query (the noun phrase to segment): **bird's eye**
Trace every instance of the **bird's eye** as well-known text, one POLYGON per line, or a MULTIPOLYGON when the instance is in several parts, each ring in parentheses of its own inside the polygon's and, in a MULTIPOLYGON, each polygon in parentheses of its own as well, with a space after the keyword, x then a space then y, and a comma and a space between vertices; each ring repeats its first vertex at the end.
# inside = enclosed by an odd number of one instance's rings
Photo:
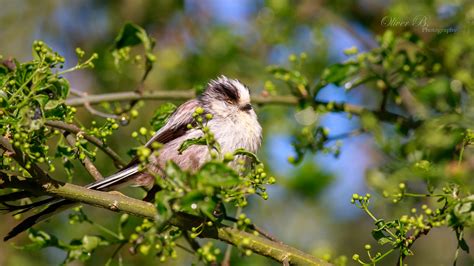
POLYGON ((250 104, 246 104, 242 106, 239 108, 243 111, 248 111, 252 109, 252 105, 250 104))

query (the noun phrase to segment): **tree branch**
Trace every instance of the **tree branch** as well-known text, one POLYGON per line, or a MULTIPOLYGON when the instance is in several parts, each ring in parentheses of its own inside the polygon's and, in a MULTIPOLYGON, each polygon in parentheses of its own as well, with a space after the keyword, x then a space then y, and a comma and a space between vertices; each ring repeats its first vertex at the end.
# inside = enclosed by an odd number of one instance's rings
MULTIPOLYGON (((51 182, 34 187, 29 183, 23 189, 32 190, 38 190, 51 196, 58 197, 99 207, 118 212, 123 212, 151 219, 156 219, 158 214, 153 204, 119 194, 88 189, 74 184, 58 182, 51 182)), ((220 240, 241 248, 249 249, 256 253, 273 259, 279 262, 288 261, 293 264, 304 265, 332 265, 322 260, 314 257, 299 250, 281 243, 272 241, 261 236, 258 236, 224 225, 212 227, 206 227, 199 236, 202 238, 211 238, 220 240)), ((205 222, 203 218, 185 213, 178 212, 170 219, 169 223, 184 230, 191 230, 192 227, 196 227, 205 222)))
MULTIPOLYGON (((179 101, 184 101, 196 97, 194 90, 177 90, 175 91, 146 91, 141 94, 134 92, 124 92, 90 95, 82 97, 77 97, 66 100, 66 104, 72 106, 79 106, 87 104, 98 104, 106 102, 118 101, 141 100, 179 101)), ((379 120, 390 122, 397 122, 408 128, 416 128, 421 122, 384 110, 371 110, 361 106, 341 102, 337 103, 317 100, 313 100, 313 104, 315 107, 320 106, 326 106, 331 103, 332 107, 331 112, 344 112, 359 116, 365 112, 372 112, 379 120)), ((252 102, 256 104, 293 105, 298 104, 299 100, 297 97, 286 95, 270 96, 252 95, 252 102)))
MULTIPOLYGON (((65 103, 70 106, 81 106, 87 103, 93 105, 106 102, 117 101, 144 100, 176 101, 184 101, 196 97, 195 90, 183 90, 165 91, 159 90, 161 91, 145 91, 141 94, 136 92, 119 92, 84 96, 67 99, 65 103)), ((261 96, 252 96, 252 101, 257 104, 269 104, 267 103, 278 104, 293 105, 297 103, 298 99, 292 96, 271 96, 267 97, 261 96)))

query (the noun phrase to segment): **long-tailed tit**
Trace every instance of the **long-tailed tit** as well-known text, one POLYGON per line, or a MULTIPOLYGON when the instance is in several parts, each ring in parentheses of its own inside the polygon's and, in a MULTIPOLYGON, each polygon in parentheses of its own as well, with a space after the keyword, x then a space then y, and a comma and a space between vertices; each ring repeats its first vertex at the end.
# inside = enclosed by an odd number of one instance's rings
MULTIPOLYGON (((203 94, 196 98, 188 101, 181 105, 170 117, 168 121, 144 146, 151 147, 155 141, 163 144, 158 156, 152 156, 145 168, 140 167, 138 160, 133 160, 127 167, 104 179, 86 186, 86 188, 106 191, 116 189, 131 183, 136 185, 147 186, 152 184, 156 175, 160 175, 164 165, 167 161, 172 160, 184 170, 194 171, 200 168, 210 157, 208 147, 201 145, 192 145, 181 153, 177 152, 180 146, 185 140, 201 137, 203 133, 200 129, 188 128, 188 124, 193 124, 193 114, 197 107, 203 108, 205 113, 211 114, 213 118, 206 123, 219 144, 222 154, 242 148, 255 153, 261 144, 262 130, 255 113, 250 102, 250 96, 248 88, 237 80, 231 79, 222 76, 215 80, 211 80, 203 94)), ((61 211, 62 211, 78 203, 68 200, 51 198, 30 205, 27 209, 48 204, 50 205, 44 210, 27 218, 14 228, 9 233, 4 239, 5 241, 15 236, 23 231, 61 211)))

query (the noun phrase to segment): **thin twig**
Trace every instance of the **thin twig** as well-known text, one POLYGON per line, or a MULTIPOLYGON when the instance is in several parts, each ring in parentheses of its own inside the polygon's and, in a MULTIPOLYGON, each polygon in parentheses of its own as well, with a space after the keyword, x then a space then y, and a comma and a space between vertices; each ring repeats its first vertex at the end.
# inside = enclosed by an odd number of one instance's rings
MULTIPOLYGON (((103 178, 103 177, 99 170, 96 167, 92 162, 89 157, 85 156, 84 159, 80 160, 81 163, 84 167, 89 173, 96 181, 104 179, 103 178)), ((78 150, 79 149, 75 148, 76 140, 74 136, 69 132, 65 132, 64 134, 67 142, 75 151, 77 154, 78 150)))
POLYGON ((328 136, 326 140, 329 141, 334 141, 351 137, 357 136, 362 134, 366 132, 364 129, 360 128, 355 130, 343 133, 336 135, 328 136))
MULTIPOLYGON (((263 236, 269 240, 281 243, 283 242, 280 241, 275 237, 269 233, 265 231, 259 227, 253 224, 250 224, 249 227, 252 230, 256 231, 263 236)), ((226 216, 224 219, 235 223, 239 221, 236 218, 227 216, 226 216)))
MULTIPOLYGON (((119 245, 114 251, 112 255, 108 260, 105 265, 107 266, 110 265, 110 264, 116 255, 119 254, 120 251, 127 242, 123 242, 119 244, 119 245)), ((120 257, 119 258, 120 260, 120 257)))
MULTIPOLYGON (((116 119, 120 119, 120 116, 113 114, 102 112, 92 107, 90 103, 88 102, 84 102, 84 107, 92 114, 100 117, 116 119)), ((71 89, 71 92, 76 95, 80 97, 87 97, 88 95, 88 93, 87 92, 83 92, 75 89, 71 89)))
POLYGON ((195 253, 194 251, 178 243, 176 243, 176 246, 189 253, 194 255, 195 253))
POLYGON ((184 235, 186 240, 189 244, 192 249, 193 249, 195 253, 196 252, 197 252, 199 248, 200 250, 200 244, 194 239, 190 237, 192 236, 190 236, 188 231, 184 231, 184 235))
POLYGON ((122 160, 120 156, 114 151, 99 139, 98 138, 84 133, 80 128, 73 124, 69 124, 61 121, 47 121, 44 123, 48 126, 59 129, 75 134, 81 134, 84 138, 90 142, 95 145, 105 153, 113 160, 116 167, 121 168, 125 166, 126 162, 122 160))

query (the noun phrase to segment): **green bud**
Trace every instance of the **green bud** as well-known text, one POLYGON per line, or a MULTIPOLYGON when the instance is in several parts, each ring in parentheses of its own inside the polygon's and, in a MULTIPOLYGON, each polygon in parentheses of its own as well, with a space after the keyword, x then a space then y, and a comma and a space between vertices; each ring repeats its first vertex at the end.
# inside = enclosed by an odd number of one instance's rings
POLYGON ((224 161, 232 161, 234 159, 234 155, 232 153, 228 152, 224 154, 224 161))
POLYGON ((351 46, 353 47, 348 48, 343 51, 345 55, 350 56, 348 55, 353 55, 358 53, 358 48, 355 46, 351 46))
POLYGON ((149 253, 150 249, 150 245, 140 245, 139 250, 141 254, 146 255, 149 253))
POLYGON ((151 144, 152 149, 156 150, 157 149, 161 148, 162 146, 162 144, 158 142, 156 142, 156 141, 151 144))
POLYGON ((145 147, 140 147, 142 148, 139 148, 137 153, 141 156, 146 157, 147 157, 151 154, 151 150, 150 149, 145 147))
POLYGON ((199 115, 204 113, 204 109, 202 107, 198 107, 195 109, 195 113, 199 114, 199 115))
POLYGON ((141 127, 139 130, 139 132, 140 134, 145 136, 147 133, 147 129, 145 127, 141 127))
POLYGON ((295 163, 296 159, 292 156, 289 156, 287 160, 288 160, 289 163, 295 163))
POLYGON ((271 176, 268 180, 268 183, 271 184, 275 184, 276 182, 276 181, 275 177, 271 176))

